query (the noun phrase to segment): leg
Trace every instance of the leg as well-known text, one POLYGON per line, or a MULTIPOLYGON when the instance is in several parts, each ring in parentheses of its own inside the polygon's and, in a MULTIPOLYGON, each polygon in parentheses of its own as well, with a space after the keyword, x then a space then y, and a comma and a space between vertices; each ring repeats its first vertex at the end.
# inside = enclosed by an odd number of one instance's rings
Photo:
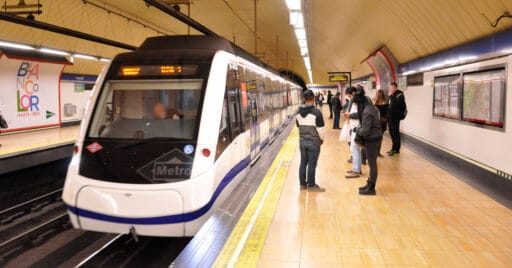
MULTIPOLYGON (((357 173, 361 173, 361 153, 360 146, 352 139, 351 143, 350 144, 350 148, 352 156, 352 162, 353 166, 352 171, 357 173)), ((354 136, 356 135, 352 134, 353 137, 356 137, 354 136)))
POLYGON ((319 156, 320 152, 320 148, 317 146, 311 146, 308 150, 308 157, 307 184, 309 186, 315 186, 316 184, 316 177, 315 179, 316 173, 316 169, 319 156), (314 148, 317 147, 319 148, 314 148))
POLYGON ((360 161, 364 164, 366 164, 367 160, 367 155, 366 150, 365 148, 361 148, 361 160, 363 161, 360 161))
POLYGON ((398 144, 399 142, 399 120, 389 120, 389 131, 392 141, 392 150, 396 152, 399 152, 400 149, 398 144))
POLYGON ((306 185, 306 173, 308 162, 308 153, 302 141, 300 143, 300 152, 301 156, 299 172, 299 181, 301 186, 306 185))
POLYGON ((329 118, 333 118, 333 114, 332 105, 331 103, 328 104, 329 106, 330 115, 329 118))
POLYGON ((370 168, 369 177, 366 185, 362 187, 359 188, 359 194, 366 195, 376 195, 375 188, 378 173, 377 166, 377 162, 378 148, 380 147, 381 141, 377 141, 379 142, 374 142, 366 144, 366 148, 368 160, 369 168, 370 168))

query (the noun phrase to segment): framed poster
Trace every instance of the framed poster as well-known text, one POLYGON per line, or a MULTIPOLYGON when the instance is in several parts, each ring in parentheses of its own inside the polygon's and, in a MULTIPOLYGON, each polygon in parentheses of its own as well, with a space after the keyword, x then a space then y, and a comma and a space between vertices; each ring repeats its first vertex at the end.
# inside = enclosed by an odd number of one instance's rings
POLYGON ((3 116, 8 123, 9 127, 1 132, 10 132, 55 126, 59 126, 61 122, 60 115, 60 78, 64 65, 56 63, 50 63, 36 60, 14 59, 9 58, 4 55, 0 57, 0 87, 1 91, 0 98, 0 107, 3 116))

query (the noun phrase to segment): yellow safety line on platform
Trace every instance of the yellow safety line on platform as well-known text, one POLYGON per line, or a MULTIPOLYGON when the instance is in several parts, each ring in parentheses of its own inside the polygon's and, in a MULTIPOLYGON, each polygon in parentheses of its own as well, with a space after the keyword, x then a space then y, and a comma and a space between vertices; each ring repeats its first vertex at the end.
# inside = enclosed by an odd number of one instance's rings
POLYGON ((262 182, 240 218, 214 263, 213 267, 256 267, 269 229, 286 179, 290 163, 293 157, 298 141, 298 130, 294 128, 282 147, 265 176, 262 182))
POLYGON ((4 150, 0 150, 0 157, 4 157, 8 155, 24 153, 25 152, 30 152, 35 151, 38 149, 42 149, 42 150, 66 144, 73 143, 76 141, 76 138, 68 138, 70 139, 65 139, 54 142, 40 144, 36 145, 21 147, 15 148, 17 149, 4 150))

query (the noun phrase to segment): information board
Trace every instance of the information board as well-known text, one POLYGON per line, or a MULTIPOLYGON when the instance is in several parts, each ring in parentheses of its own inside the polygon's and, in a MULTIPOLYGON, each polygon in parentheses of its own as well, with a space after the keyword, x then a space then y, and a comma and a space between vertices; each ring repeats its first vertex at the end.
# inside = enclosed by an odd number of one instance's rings
POLYGON ((29 60, 11 59, 3 55, 0 58, 0 108, 2 115, 6 120, 9 128, 0 130, 3 132, 9 132, 61 125, 60 124, 59 85, 60 76, 62 72, 64 65, 60 64, 29 60))
POLYGON ((328 72, 329 82, 350 82, 351 78, 351 73, 349 72, 330 72, 329 74, 328 72))

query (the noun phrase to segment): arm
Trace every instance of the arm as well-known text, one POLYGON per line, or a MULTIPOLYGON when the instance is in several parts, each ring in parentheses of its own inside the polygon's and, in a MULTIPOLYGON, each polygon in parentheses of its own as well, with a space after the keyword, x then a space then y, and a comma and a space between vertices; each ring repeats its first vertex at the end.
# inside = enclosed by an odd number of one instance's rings
POLYGON ((371 130, 372 124, 373 119, 371 113, 364 112, 361 126, 358 129, 357 127, 356 133, 361 136, 365 137, 369 135, 371 130))
POLYGON ((324 122, 323 117, 321 112, 317 110, 316 117, 316 122, 315 122, 317 130, 319 136, 322 141, 324 140, 324 135, 323 135, 325 123, 324 122))

